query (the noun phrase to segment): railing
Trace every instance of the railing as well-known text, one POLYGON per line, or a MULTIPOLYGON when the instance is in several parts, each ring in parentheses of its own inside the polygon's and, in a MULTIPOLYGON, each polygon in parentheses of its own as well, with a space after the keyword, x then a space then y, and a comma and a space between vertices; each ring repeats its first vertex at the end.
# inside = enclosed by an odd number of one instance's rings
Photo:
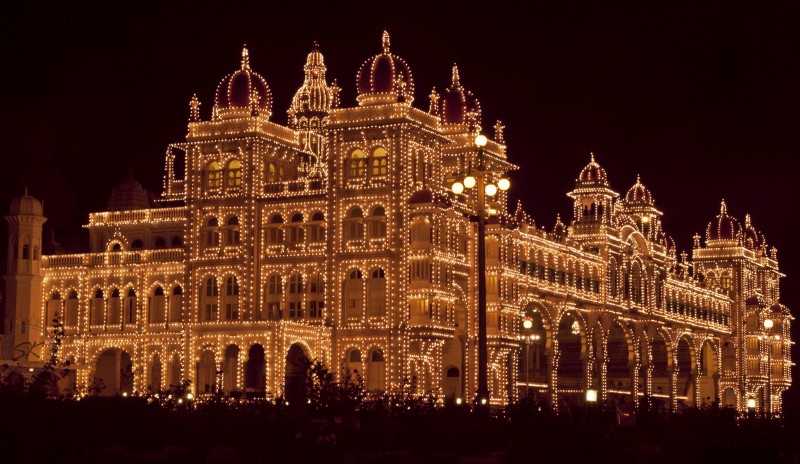
POLYGON ((118 211, 98 212, 90 214, 89 223, 90 226, 96 226, 127 223, 177 222, 184 220, 186 211, 184 207, 172 207, 168 208, 158 208, 124 211, 118 211))
POLYGON ((181 262, 184 257, 184 248, 171 248, 169 249, 138 251, 73 254, 63 255, 50 255, 42 257, 42 264, 45 269, 59 268, 94 267, 152 263, 181 262))

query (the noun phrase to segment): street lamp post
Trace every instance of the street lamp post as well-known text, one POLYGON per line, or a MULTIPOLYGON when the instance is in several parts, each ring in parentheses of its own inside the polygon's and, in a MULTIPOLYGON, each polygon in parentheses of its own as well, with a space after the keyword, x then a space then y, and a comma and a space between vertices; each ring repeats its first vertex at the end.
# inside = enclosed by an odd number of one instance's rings
MULTIPOLYGON (((768 361, 767 370, 767 386, 766 390, 767 396, 766 410, 767 416, 772 416, 773 409, 772 404, 772 383, 771 379, 772 375, 771 355, 772 347, 772 338, 771 331, 774 325, 774 321, 768 318, 764 320, 763 325, 767 333, 765 338, 767 343, 767 357, 768 361)), ((775 339, 779 338, 776 334, 775 339)))
POLYGON ((485 229, 487 216, 486 196, 493 198, 497 193, 498 189, 507 190, 510 186, 510 182, 506 179, 500 179, 498 186, 486 180, 487 174, 484 161, 484 148, 489 141, 485 135, 479 134, 474 138, 474 143, 478 150, 478 165, 477 170, 468 172, 462 183, 458 181, 454 182, 451 188, 453 193, 462 194, 465 189, 471 189, 477 187, 477 197, 476 212, 469 218, 477 223, 478 229, 478 318, 478 380, 477 403, 481 405, 488 404, 489 391, 487 377, 488 365, 487 332, 486 271, 485 229))
POLYGON ((530 362, 531 364, 530 355, 530 350, 534 335, 526 333, 533 327, 533 322, 529 319, 525 319, 522 324, 526 332, 522 336, 522 338, 525 342, 526 346, 525 369, 526 395, 526 399, 529 399, 530 395, 530 362))

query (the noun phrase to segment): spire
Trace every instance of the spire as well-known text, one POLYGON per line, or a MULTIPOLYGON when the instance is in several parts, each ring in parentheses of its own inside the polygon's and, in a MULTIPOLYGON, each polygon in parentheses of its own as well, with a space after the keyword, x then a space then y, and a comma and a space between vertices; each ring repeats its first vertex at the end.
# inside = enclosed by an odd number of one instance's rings
POLYGON ((316 40, 312 42, 312 51, 314 52, 318 52, 319 50, 319 44, 316 40))
POLYGON ((724 197, 721 201, 720 208, 720 215, 727 215, 727 205, 725 200, 724 197))
POLYGON ((189 107, 189 118, 190 122, 195 122, 200 121, 200 102, 198 97, 194 92, 190 100, 189 107))
POLYGON ((637 172, 636 179, 636 184, 638 185, 642 185, 641 182, 640 178, 640 174, 638 173, 637 172))
POLYGON ((389 53, 390 51, 390 36, 388 31, 384 30, 382 36, 382 44, 383 52, 385 53, 389 53))
POLYGON ((241 69, 244 70, 250 70, 249 53, 246 43, 244 43, 242 48, 241 57, 241 69))
POLYGON ((494 126, 494 132, 495 130, 494 138, 497 143, 501 144, 505 144, 504 132, 505 126, 501 120, 497 120, 494 126))
POLYGON ((456 63, 454 63, 452 67, 451 80, 451 85, 455 88, 460 86, 460 79, 458 67, 456 63))
POLYGON ((438 106, 439 99, 440 97, 435 87, 433 87, 429 96, 429 113, 434 114, 436 113, 438 106))
POLYGON ((746 228, 750 228, 752 226, 751 215, 748 213, 746 213, 744 223, 746 228))
POLYGON ((595 157, 593 152, 590 152, 590 164, 596 164, 595 157))

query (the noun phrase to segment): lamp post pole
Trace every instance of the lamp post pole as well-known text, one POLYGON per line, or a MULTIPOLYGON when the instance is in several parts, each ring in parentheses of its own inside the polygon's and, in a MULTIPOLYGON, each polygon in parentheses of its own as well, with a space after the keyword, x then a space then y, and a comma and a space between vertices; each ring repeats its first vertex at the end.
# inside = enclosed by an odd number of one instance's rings
POLYGON ((766 318, 763 323, 766 332, 765 341, 766 339, 768 365, 767 366, 767 385, 766 392, 767 396, 766 407, 767 411, 766 412, 767 417, 772 417, 772 384, 771 380, 772 374, 771 356, 772 346, 772 336, 771 332, 775 322, 772 319, 766 318))
POLYGON ((478 167, 476 172, 471 172, 461 181, 454 182, 452 186, 452 192, 460 196, 466 189, 477 188, 476 205, 476 214, 471 215, 471 220, 477 222, 478 234, 477 238, 478 307, 478 376, 477 403, 481 406, 487 405, 489 397, 488 379, 487 314, 486 275, 486 254, 485 243, 487 211, 487 202, 486 197, 494 197, 498 190, 507 190, 510 186, 508 179, 500 179, 497 186, 487 181, 486 177, 484 157, 484 148, 488 142, 487 137, 478 133, 473 141, 478 150, 478 167))

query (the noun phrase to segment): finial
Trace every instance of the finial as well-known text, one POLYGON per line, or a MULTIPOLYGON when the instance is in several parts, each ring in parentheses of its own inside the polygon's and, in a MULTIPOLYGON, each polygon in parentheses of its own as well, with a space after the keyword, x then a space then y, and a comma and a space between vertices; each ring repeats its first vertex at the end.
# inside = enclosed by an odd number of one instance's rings
POLYGON ((501 120, 497 120, 494 126, 495 134, 495 141, 500 144, 505 144, 504 132, 505 126, 501 120))
POLYGON ((436 111, 438 104, 439 99, 439 95, 435 87, 432 87, 431 94, 430 92, 429 99, 429 113, 433 114, 437 112, 436 111))
POLYGON ((745 214, 745 219, 744 224, 745 222, 745 227, 747 228, 751 227, 751 215, 748 213, 745 214))
POLYGON ((596 163, 595 159, 594 154, 593 152, 590 152, 590 164, 594 164, 596 163))
POLYGON ((200 120, 200 102, 198 97, 194 92, 190 100, 189 109, 189 120, 192 122, 196 122, 200 120))
POLYGON ((460 79, 458 67, 456 63, 454 63, 452 67, 451 77, 451 81, 452 87, 456 87, 460 86, 460 79))
POLYGON ((727 205, 725 200, 724 197, 721 201, 720 208, 720 215, 727 215, 727 205))
POLYGON ((319 44, 316 40, 312 42, 312 51, 317 52, 319 51, 319 44))
POLYGON ((244 70, 249 70, 250 68, 249 57, 249 52, 246 43, 243 46, 241 54, 241 69, 244 70))
POLYGON ((390 36, 388 31, 384 29, 382 36, 382 44, 383 52, 385 53, 389 53, 390 49, 390 36))
POLYGON ((638 174, 637 172, 636 179, 636 184, 641 185, 640 176, 639 172, 638 174))

